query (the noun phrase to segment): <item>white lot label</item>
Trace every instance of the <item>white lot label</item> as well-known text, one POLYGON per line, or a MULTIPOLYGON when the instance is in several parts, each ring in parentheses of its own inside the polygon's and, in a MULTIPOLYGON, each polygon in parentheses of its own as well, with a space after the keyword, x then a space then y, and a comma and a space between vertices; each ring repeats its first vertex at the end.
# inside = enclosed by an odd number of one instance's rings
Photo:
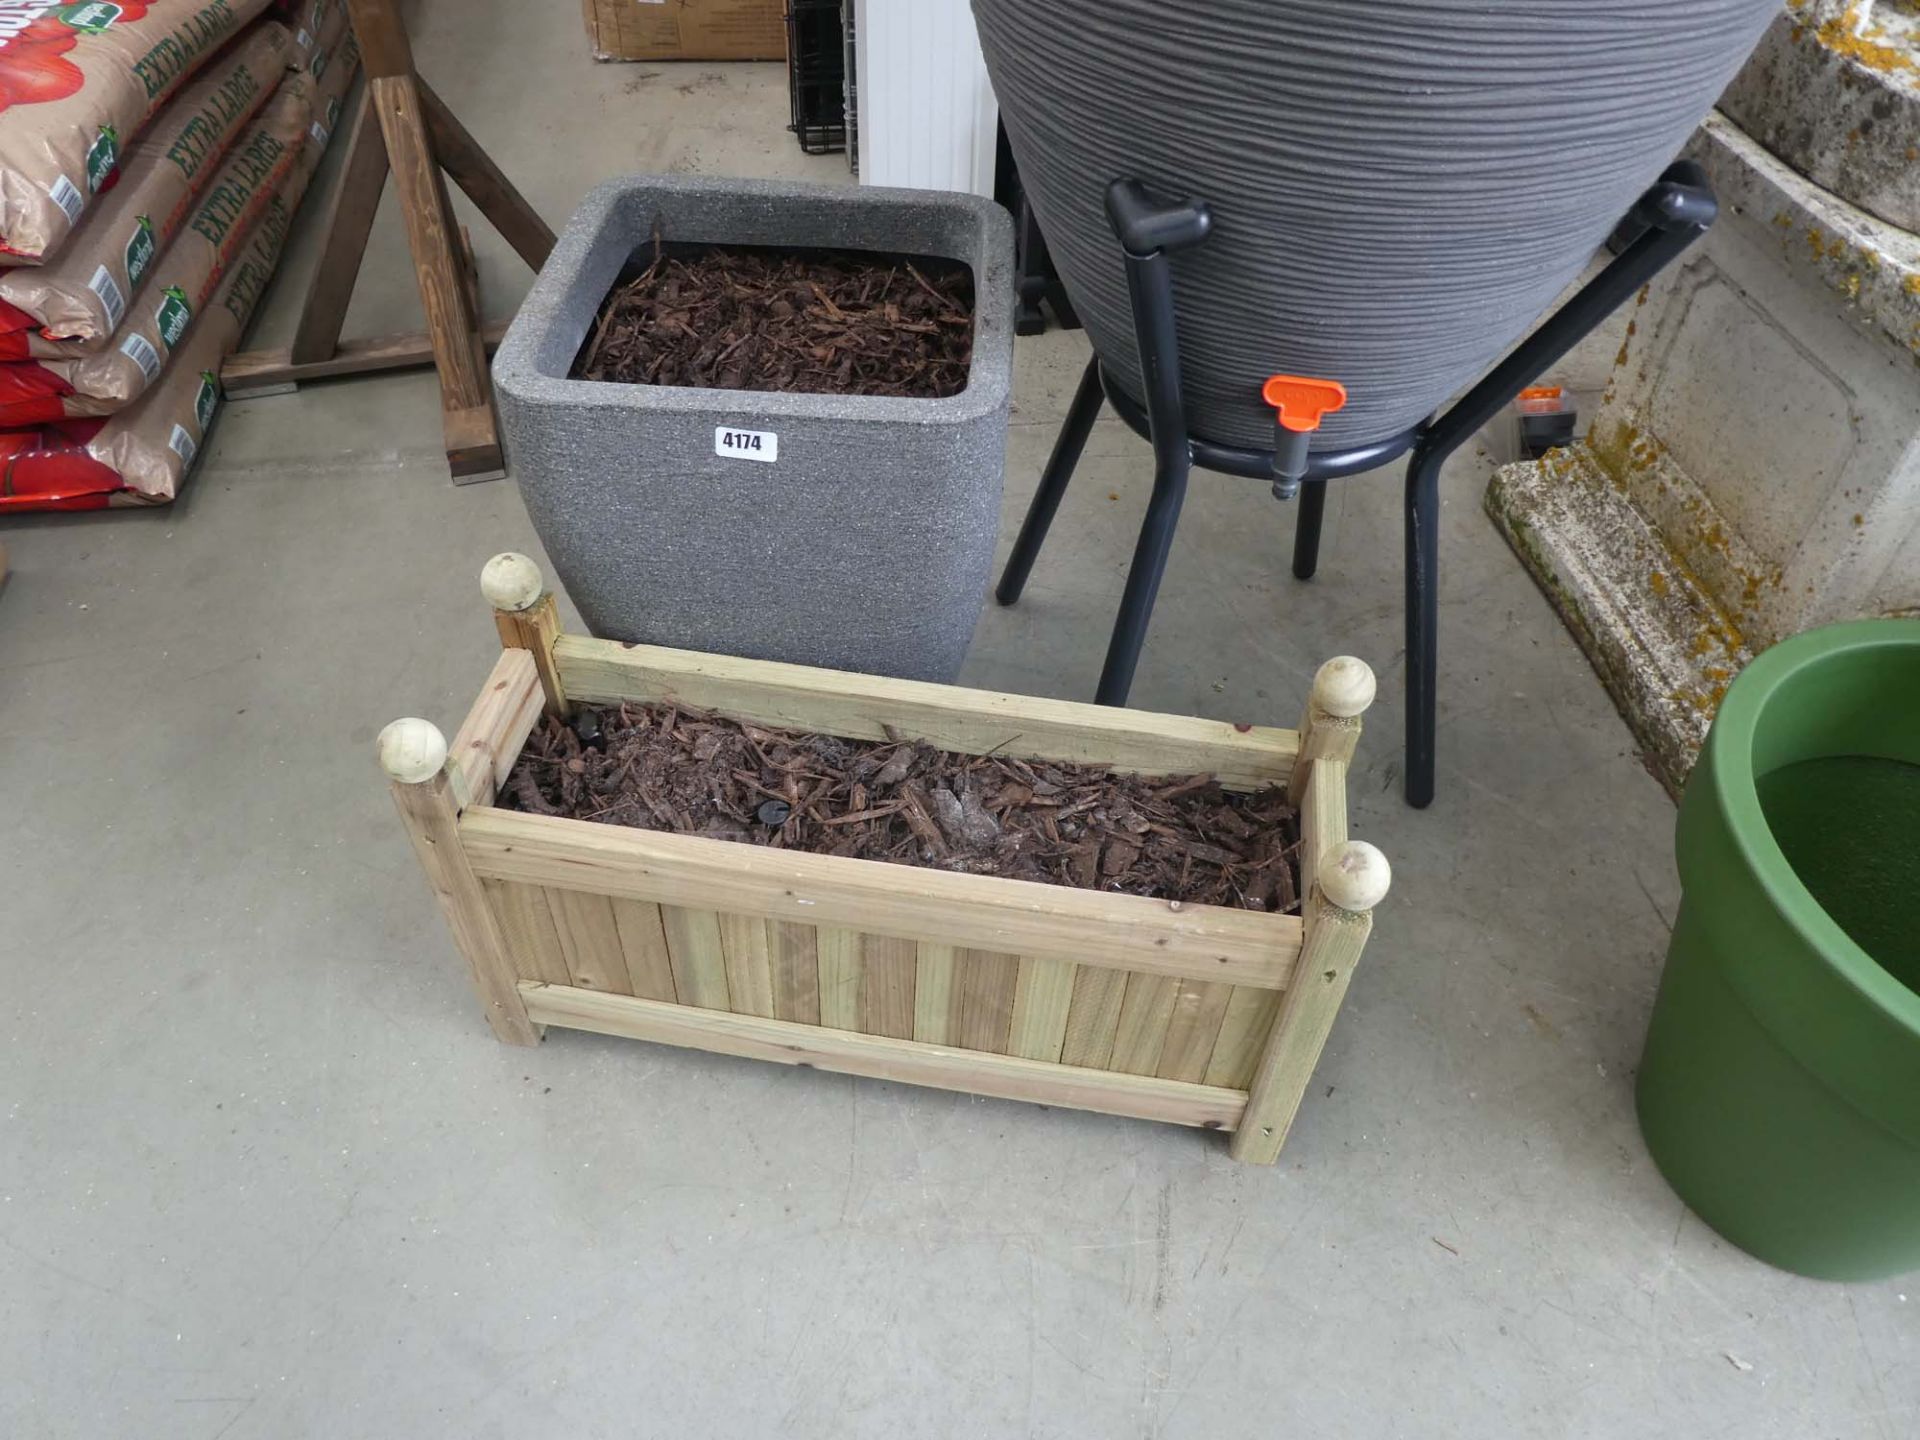
POLYGON ((96 270, 88 285, 101 301, 108 319, 109 329, 117 329, 125 311, 126 303, 122 290, 107 266, 101 264, 96 270))
POLYGON ((119 349, 137 364, 149 382, 157 377, 161 368, 161 361, 158 351, 144 335, 136 331, 126 337, 119 349))
POLYGON ((85 198, 79 190, 63 173, 56 176, 50 191, 51 198, 64 211, 70 223, 76 222, 85 202, 85 198))
POLYGON ((176 423, 172 427, 168 446, 182 459, 183 467, 191 465, 197 451, 197 446, 191 434, 183 427, 176 423))
POLYGON ((778 455, 778 437, 776 432, 763 432, 717 427, 715 433, 715 454, 724 458, 744 459, 769 463, 776 462, 778 455))

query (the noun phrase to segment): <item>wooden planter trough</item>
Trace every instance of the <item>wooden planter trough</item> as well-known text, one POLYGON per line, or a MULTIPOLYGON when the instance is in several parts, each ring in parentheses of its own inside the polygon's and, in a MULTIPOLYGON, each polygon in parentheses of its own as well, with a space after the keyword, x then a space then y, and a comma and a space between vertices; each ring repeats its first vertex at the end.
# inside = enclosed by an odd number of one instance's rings
POLYGON ((397 806, 501 1041, 532 1045, 553 1025, 916 1084, 1230 1131, 1235 1158, 1263 1164, 1276 1160, 1388 885, 1388 864, 1374 847, 1347 838, 1345 778, 1375 681, 1363 662, 1341 657, 1320 669, 1301 730, 1253 727, 618 643, 560 633, 556 608, 531 560, 509 554, 490 562, 482 581, 506 649, 451 745, 424 719, 396 720, 379 739, 397 806), (949 750, 1099 764, 1152 774, 1210 773, 1236 790, 1287 783, 1302 811, 1304 918, 833 857, 502 810, 491 804, 542 711, 618 701, 671 701, 756 723, 862 739, 917 738, 949 750))

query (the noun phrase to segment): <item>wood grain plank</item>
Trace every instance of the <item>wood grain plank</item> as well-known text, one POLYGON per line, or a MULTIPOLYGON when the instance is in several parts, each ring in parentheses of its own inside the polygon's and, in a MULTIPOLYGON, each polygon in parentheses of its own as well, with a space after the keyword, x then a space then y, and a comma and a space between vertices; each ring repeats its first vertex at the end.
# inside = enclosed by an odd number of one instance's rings
POLYGON ((1032 1060, 1057 1061, 1061 1060, 1077 970, 1071 963, 1037 957, 1020 958, 1009 1040, 1008 1052, 1032 1060))
POLYGON ((1308 939, 1297 983, 1282 997, 1280 1013, 1267 1038, 1251 1082, 1244 1130, 1234 1138, 1232 1156, 1247 1163, 1272 1164, 1279 1156, 1371 930, 1371 914, 1343 911, 1316 893, 1308 898, 1308 939))
POLYGON ((849 929, 911 942, 928 941, 1016 955, 1032 955, 1167 976, 1283 988, 1297 958, 1303 930, 1298 917, 1196 904, 1178 907, 1142 897, 900 866, 474 806, 461 817, 461 841, 476 872, 496 878, 849 929))
POLYGON ((954 947, 923 942, 917 948, 913 1036, 914 1040, 945 1045, 957 1044, 953 998, 954 975, 959 951, 954 947))
POLYGON ((774 1017, 787 1021, 809 1024, 821 1024, 820 973, 815 927, 791 922, 769 921, 773 945, 774 1017))
POLYGON ((769 921, 756 917, 723 913, 718 919, 726 970, 729 1008, 736 1013, 773 1017, 774 1010, 769 921))
POLYGON ((711 910, 669 905, 660 907, 677 997, 680 1004, 720 1011, 729 1009, 725 956, 717 914, 711 910))
POLYGON ((473 411, 491 405, 491 395, 460 263, 446 190, 427 135, 425 109, 416 80, 408 73, 384 74, 375 59, 377 48, 364 34, 361 38, 369 76, 369 102, 384 135, 391 176, 405 228, 443 393, 443 411, 473 411))
POLYGON ((969 949, 958 952, 950 1006, 952 1017, 950 1028, 954 1043, 968 1049, 993 1053, 1007 1053, 1020 961, 1016 955, 969 949))
POLYGON ((669 699, 759 723, 864 739, 886 739, 890 730, 962 753, 993 753, 1087 763, 1147 774, 1212 773, 1228 788, 1256 789, 1288 780, 1300 740, 1295 730, 1256 726, 1244 730, 1224 722, 676 650, 570 636, 563 638, 555 654, 568 694, 595 701, 669 699))
POLYGON ((1348 838, 1347 791, 1348 766, 1344 760, 1322 759, 1315 762, 1307 779, 1300 805, 1302 843, 1300 853, 1301 895, 1311 897, 1317 884, 1318 862, 1328 851, 1348 838))
POLYGON ((819 1023, 824 1026, 849 1031, 859 1030, 859 997, 861 934, 857 931, 836 927, 823 926, 818 928, 816 941, 819 982, 819 1023))
POLYGON ((1136 974, 1129 977, 1116 1030, 1114 1045, 1108 1068, 1132 1074, 1151 1075, 1156 1073, 1167 1036, 1180 982, 1170 977, 1136 974))
POLYGON ((617 899, 613 904, 614 916, 629 981, 628 992, 638 997, 672 1004, 677 998, 661 907, 649 903, 617 899))
POLYGON ((523 982, 520 991, 527 1012, 539 1023, 957 1091, 1214 1129, 1232 1130, 1246 1106, 1244 1093, 1160 1079, 1063 1066, 1016 1057, 923 1045, 913 1041, 853 1033, 756 1017, 727 1014, 578 989, 523 982))
POLYGON ((506 1043, 534 1046, 540 1039, 537 1025, 529 1019, 516 985, 518 979, 497 919, 466 854, 459 827, 459 814, 449 770, 443 769, 427 781, 415 783, 392 782, 390 790, 417 857, 469 970, 496 1037, 506 1043))
POLYGON ((571 976, 550 911, 545 891, 537 887, 483 879, 480 884, 497 917, 516 976, 561 985, 571 985, 571 976))
POLYGON ((1205 1075, 1235 987, 1210 982, 1179 981, 1157 1073, 1163 1078, 1201 1083, 1205 1075))
POLYGON ((497 633, 507 651, 517 650, 528 654, 535 665, 546 712, 552 716, 565 717, 571 708, 553 661, 552 650, 561 632, 557 601, 551 592, 541 595, 534 604, 522 611, 494 610, 497 633))
POLYGON ((542 699, 535 658, 524 650, 502 651, 479 696, 449 745, 449 761, 460 805, 491 805, 539 716, 542 699))
POLYGON ((1245 1090, 1250 1085, 1254 1067, 1278 1014, 1281 996, 1280 992, 1250 987, 1234 987, 1203 1080, 1208 1085, 1245 1090))
POLYGON ((370 105, 371 87, 363 88, 350 120, 345 159, 320 229, 323 238, 321 254, 312 274, 288 358, 291 363, 308 363, 334 356, 389 171, 384 138, 370 105))
POLYGON ((1129 976, 1125 972, 1082 965, 1076 974, 1060 1063, 1099 1069, 1106 1068, 1111 1057, 1122 1004, 1129 976))
POLYGON ((556 241, 552 230, 425 81, 417 78, 437 161, 499 233, 534 272, 541 270, 556 241))
MULTIPOLYGON (((237 352, 221 364, 222 392, 237 400, 251 395, 280 393, 290 386, 316 380, 429 366, 435 362, 431 339, 423 332, 406 332, 340 340, 333 354, 323 360, 296 361, 287 347, 237 352)), ((507 324, 496 322, 481 327, 484 352, 490 355, 504 338, 507 324)))
POLYGON ((858 1002, 860 1032, 911 1040, 914 1026, 914 995, 918 947, 915 943, 881 935, 862 935, 860 942, 858 1002))
POLYGON ((626 960, 610 899, 580 891, 548 890, 547 901, 574 986, 609 993, 629 993, 626 960))

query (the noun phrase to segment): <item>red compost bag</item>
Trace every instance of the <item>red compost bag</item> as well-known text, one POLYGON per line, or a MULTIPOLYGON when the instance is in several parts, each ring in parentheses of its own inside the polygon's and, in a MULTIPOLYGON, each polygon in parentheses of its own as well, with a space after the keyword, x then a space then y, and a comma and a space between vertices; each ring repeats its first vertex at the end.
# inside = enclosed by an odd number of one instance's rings
POLYGON ((121 161, 121 178, 87 214, 58 255, 47 264, 0 270, 0 361, 87 353, 104 348, 152 273, 154 263, 190 216, 193 198, 211 180, 237 137, 277 88, 297 54, 291 34, 278 22, 266 21, 251 28, 162 110, 121 161))
POLYGON ((208 59, 266 7, 268 0, 85 0, 81 3, 46 3, 42 0, 0 0, 0 248, 17 263, 39 263, 59 248, 93 197, 113 179, 121 154, 154 113, 208 59))
POLYGON ((359 58, 350 40, 318 84, 307 71, 290 73, 206 189, 185 228, 155 265, 148 295, 130 310, 106 347, 97 353, 0 364, 0 426, 30 426, 65 418, 106 414, 123 408, 156 382, 266 206, 279 194, 295 206, 330 131, 315 124, 315 116, 329 114, 350 82, 359 58))
POLYGON ((305 142, 312 113, 312 81, 304 72, 292 72, 240 139, 200 199, 182 232, 154 264, 148 295, 124 316, 109 345, 95 354, 0 363, 0 426, 34 425, 63 418, 107 414, 126 405, 159 376, 169 356, 212 291, 227 260, 244 243, 252 226, 290 172, 305 142))
POLYGON ((224 358, 234 350, 279 261, 298 199, 318 161, 320 146, 311 146, 289 178, 290 191, 274 198, 213 296, 213 300, 156 385, 131 406, 111 417, 66 420, 0 435, 0 516, 14 510, 84 510, 168 502, 175 498, 209 431, 221 400, 217 373, 224 358))

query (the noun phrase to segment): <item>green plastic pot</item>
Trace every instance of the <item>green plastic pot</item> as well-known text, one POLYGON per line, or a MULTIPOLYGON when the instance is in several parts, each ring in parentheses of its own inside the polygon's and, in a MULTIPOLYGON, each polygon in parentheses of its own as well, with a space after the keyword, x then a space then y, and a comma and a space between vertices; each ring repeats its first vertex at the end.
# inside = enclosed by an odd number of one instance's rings
POLYGON ((1920 1268, 1920 620, 1878 620, 1832 626, 1788 639, 1756 658, 1729 688, 1681 802, 1676 849, 1683 894, 1636 1089, 1641 1129, 1658 1167, 1686 1203, 1722 1236, 1771 1265, 1836 1281, 1876 1279, 1920 1268))

